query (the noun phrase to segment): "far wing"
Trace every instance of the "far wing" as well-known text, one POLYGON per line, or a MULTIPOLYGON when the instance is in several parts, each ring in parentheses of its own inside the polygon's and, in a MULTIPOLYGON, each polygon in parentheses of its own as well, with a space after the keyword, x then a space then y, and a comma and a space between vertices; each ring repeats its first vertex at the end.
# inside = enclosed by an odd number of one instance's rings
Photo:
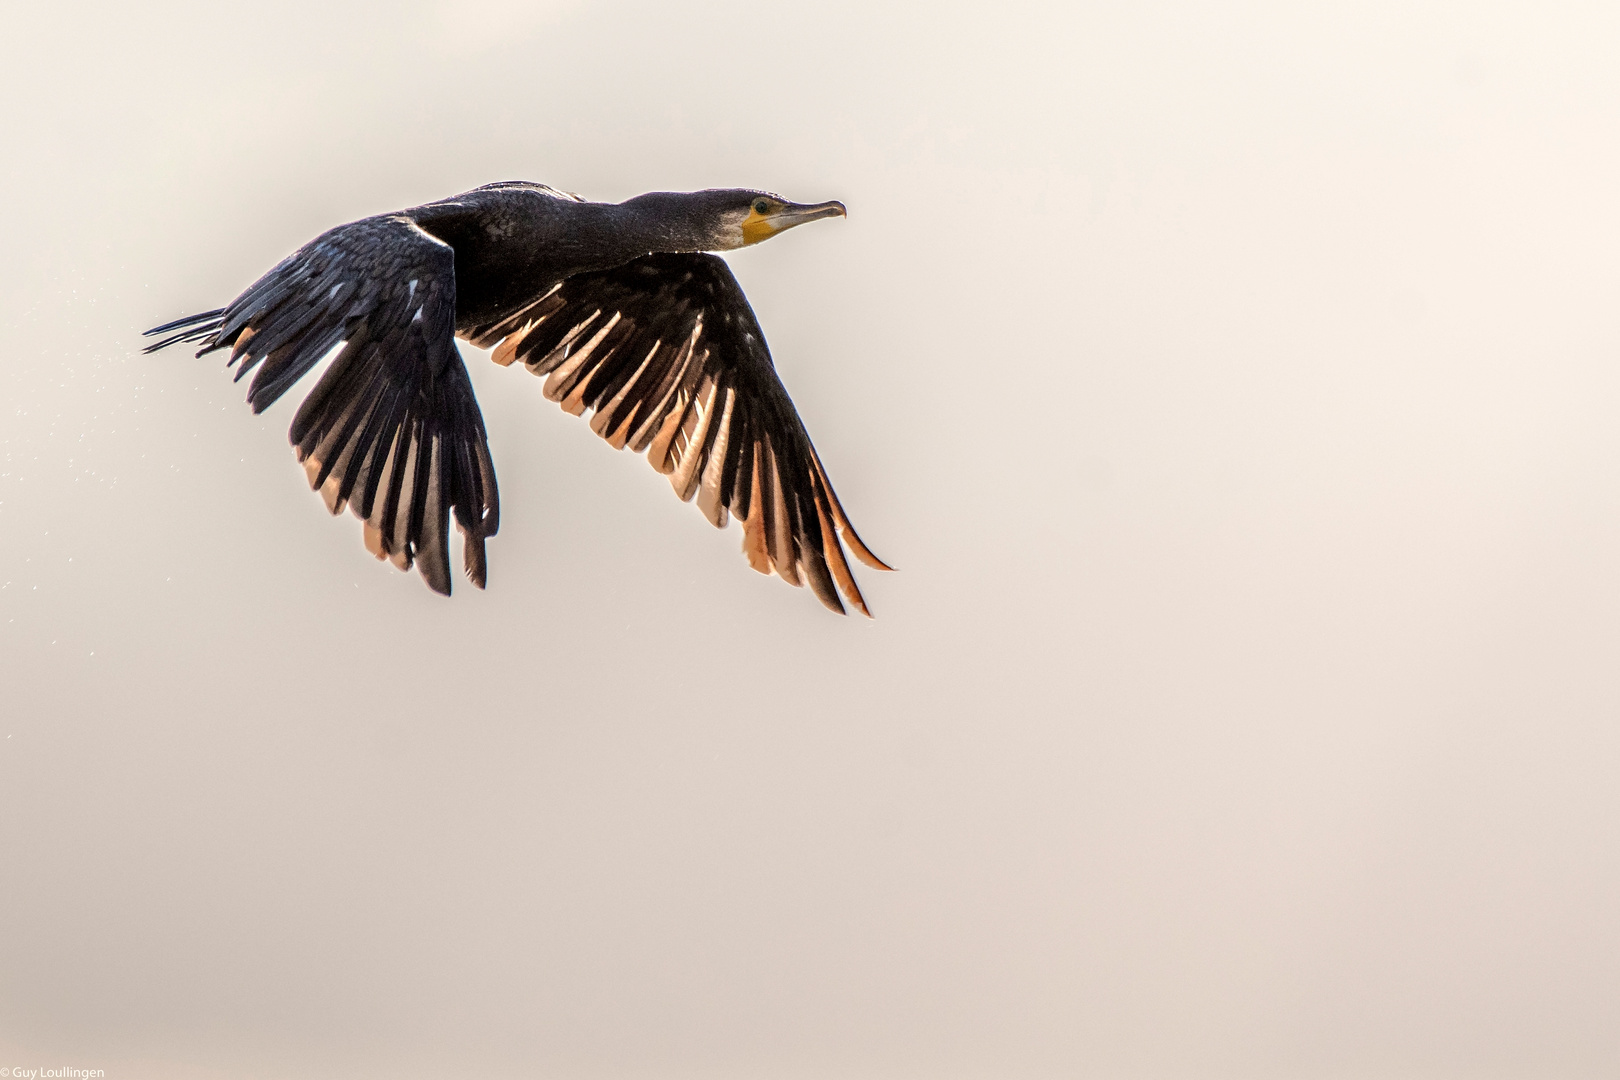
POLYGON ((149 352, 180 341, 201 343, 201 354, 228 347, 239 378, 255 371, 247 399, 256 414, 271 405, 338 343, 344 347, 299 408, 289 435, 312 483, 335 515, 347 505, 363 520, 366 547, 404 570, 415 563, 430 587, 446 595, 452 590, 446 544, 451 513, 464 535, 464 567, 480 588, 487 578, 484 540, 498 529, 498 495, 484 424, 454 340, 456 286, 453 250, 400 215, 360 220, 328 231, 274 268, 227 307, 147 332, 170 335, 149 348, 149 352))
POLYGON ((851 527, 805 429, 776 372, 757 320, 724 260, 708 254, 650 254, 615 269, 572 276, 521 311, 470 335, 481 348, 495 344, 494 361, 507 366, 517 359, 546 380, 544 393, 576 416, 592 409, 591 428, 615 447, 645 451, 652 466, 668 476, 679 498, 696 501, 710 523, 723 528, 733 514, 743 525, 743 550, 754 569, 799 585, 806 581, 827 608, 843 613, 839 590, 864 614, 870 615, 846 560, 843 544, 870 567, 890 569, 869 551, 851 527))

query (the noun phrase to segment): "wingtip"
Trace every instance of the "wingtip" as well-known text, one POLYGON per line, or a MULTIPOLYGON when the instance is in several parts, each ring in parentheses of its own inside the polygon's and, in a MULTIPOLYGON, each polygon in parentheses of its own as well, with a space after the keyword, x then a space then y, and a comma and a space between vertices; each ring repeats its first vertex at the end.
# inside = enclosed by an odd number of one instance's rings
POLYGON ((464 572, 471 583, 481 590, 486 589, 487 571, 487 559, 483 537, 469 533, 464 537, 463 560, 464 572))

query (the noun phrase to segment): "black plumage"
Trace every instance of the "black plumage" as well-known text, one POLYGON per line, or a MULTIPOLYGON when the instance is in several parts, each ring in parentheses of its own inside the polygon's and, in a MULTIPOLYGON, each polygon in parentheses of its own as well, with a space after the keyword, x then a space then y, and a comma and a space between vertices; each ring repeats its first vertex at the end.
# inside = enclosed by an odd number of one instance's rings
POLYGON ((844 213, 841 203, 798 205, 761 192, 733 190, 649 194, 618 204, 589 203, 538 184, 504 183, 394 214, 368 218, 329 230, 274 268, 227 307, 159 326, 149 352, 180 342, 200 344, 198 355, 228 347, 238 380, 253 372, 247 399, 256 413, 271 405, 324 356, 342 346, 293 419, 290 438, 311 480, 333 514, 348 506, 363 522, 367 549, 405 569, 415 564, 432 589, 449 594, 448 525, 452 517, 464 536, 463 567, 480 588, 486 582, 485 540, 499 528, 498 494, 487 436, 454 336, 494 349, 497 364, 521 363, 546 379, 545 395, 576 416, 591 411, 591 427, 612 445, 640 452, 719 528, 738 517, 749 562, 756 569, 811 588, 828 608, 843 612, 839 593, 869 615, 843 551, 885 570, 851 528, 797 412, 778 378, 758 322, 725 261, 704 252, 747 246, 803 222, 844 213))

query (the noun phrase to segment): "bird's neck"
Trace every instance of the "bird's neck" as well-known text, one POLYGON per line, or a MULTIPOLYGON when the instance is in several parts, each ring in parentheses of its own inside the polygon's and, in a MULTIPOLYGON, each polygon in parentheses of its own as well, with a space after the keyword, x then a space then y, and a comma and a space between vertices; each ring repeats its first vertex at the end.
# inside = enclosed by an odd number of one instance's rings
POLYGON ((639 255, 651 252, 668 253, 685 253, 719 250, 726 246, 712 234, 713 224, 710 215, 683 193, 658 192, 641 195, 611 206, 618 239, 639 255))

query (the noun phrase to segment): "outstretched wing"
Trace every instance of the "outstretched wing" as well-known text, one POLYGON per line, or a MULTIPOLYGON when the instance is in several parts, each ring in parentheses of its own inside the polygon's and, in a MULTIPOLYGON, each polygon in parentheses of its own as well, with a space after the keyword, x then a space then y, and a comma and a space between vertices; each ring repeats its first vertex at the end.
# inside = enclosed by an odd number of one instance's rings
POLYGON ((247 398, 255 413, 263 411, 340 342, 343 348, 299 408, 289 435, 312 483, 334 515, 347 506, 363 521, 366 548, 406 570, 414 564, 434 591, 451 593, 447 535, 450 513, 464 536, 464 567, 474 583, 482 588, 486 578, 485 540, 498 529, 498 493, 483 420, 454 340, 456 295, 454 251, 401 215, 361 220, 329 231, 286 259, 226 308, 155 328, 147 335, 168 335, 146 350, 150 352, 181 341, 202 344, 198 355, 228 347, 238 380, 254 371, 247 398))
POLYGON ((743 550, 756 571, 775 572, 794 586, 807 581, 825 606, 843 613, 839 590, 864 614, 870 615, 846 560, 843 544, 870 567, 889 569, 867 549, 848 522, 805 429, 776 372, 757 319, 724 260, 708 254, 650 254, 611 270, 574 275, 512 316, 467 334, 481 348, 497 343, 493 359, 504 366, 520 359, 534 374, 546 376, 545 395, 576 416, 593 409, 590 427, 615 447, 643 451, 684 501, 695 498, 710 523, 723 528, 732 514, 743 523, 743 550))

